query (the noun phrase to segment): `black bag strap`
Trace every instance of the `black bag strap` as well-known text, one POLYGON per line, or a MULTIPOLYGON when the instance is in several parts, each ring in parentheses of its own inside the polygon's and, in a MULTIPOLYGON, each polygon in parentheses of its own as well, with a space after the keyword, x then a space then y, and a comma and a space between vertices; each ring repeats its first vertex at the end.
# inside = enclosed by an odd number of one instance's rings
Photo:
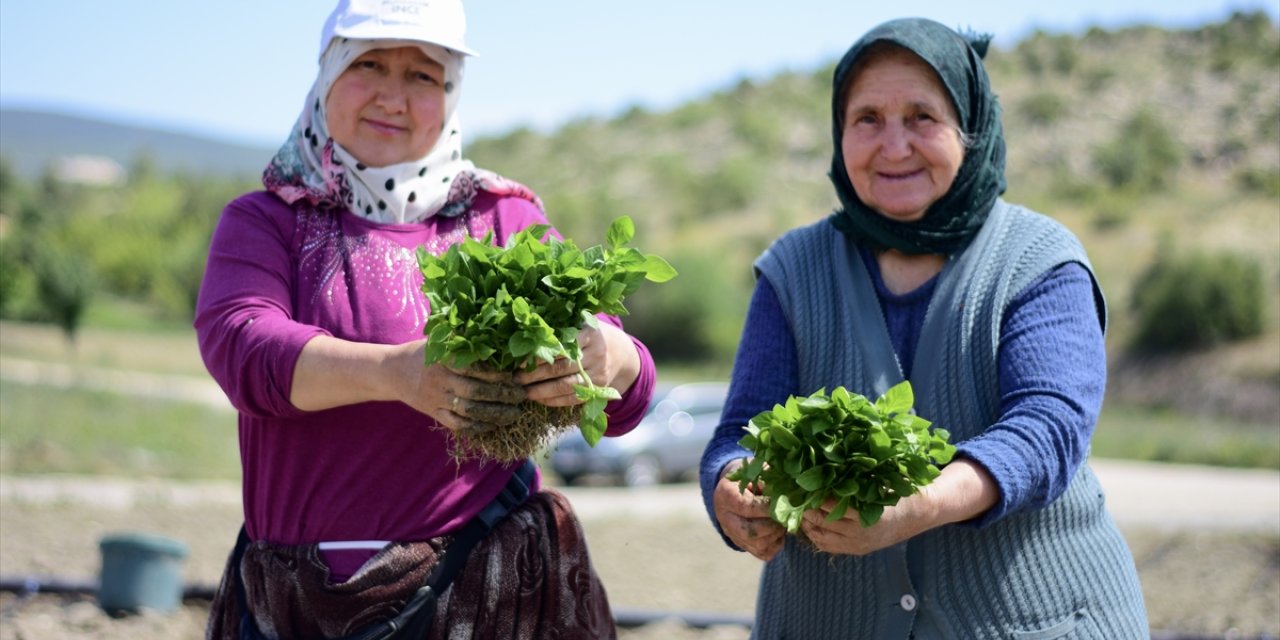
POLYGON ((258 629, 247 604, 247 598, 241 573, 241 562, 248 545, 249 541, 244 525, 240 529, 230 562, 233 573, 236 593, 240 614, 239 634, 240 640, 270 640, 258 629))
POLYGON ((509 480, 496 497, 455 536, 432 571, 426 582, 394 619, 375 624, 365 630, 342 640, 388 640, 393 638, 420 639, 427 635, 435 614, 438 596, 450 586, 466 562, 472 549, 507 515, 527 499, 536 468, 532 460, 526 459, 523 464, 509 480))
MULTIPOLYGON (((465 525, 449 544, 426 580, 395 618, 372 625, 363 630, 340 640, 389 640, 393 638, 410 638, 416 640, 426 636, 435 613, 437 599, 452 583, 465 564, 472 549, 505 517, 528 498, 537 466, 527 458, 495 498, 465 525)), ((243 583, 240 577, 239 565, 249 541, 242 525, 232 559, 235 572, 236 593, 241 611, 240 640, 270 640, 260 632, 249 611, 243 583)))

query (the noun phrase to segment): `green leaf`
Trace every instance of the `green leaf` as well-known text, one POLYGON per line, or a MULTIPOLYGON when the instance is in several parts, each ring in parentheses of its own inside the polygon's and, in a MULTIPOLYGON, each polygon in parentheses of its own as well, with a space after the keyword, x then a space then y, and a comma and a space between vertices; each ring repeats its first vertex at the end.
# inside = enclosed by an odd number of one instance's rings
POLYGON ((607 244, 610 249, 616 249, 625 245, 631 241, 634 236, 635 230, 634 224, 629 216, 621 216, 612 222, 607 232, 607 244))
POLYGON ((875 504, 871 504, 859 509, 859 513, 860 521, 863 527, 869 527, 875 524, 881 517, 883 513, 883 505, 875 504))
POLYGON ((808 433, 812 435, 816 436, 825 432, 832 427, 832 422, 822 417, 815 416, 803 423, 808 427, 808 433))
POLYGON ((676 277, 678 273, 675 268, 664 259, 658 256, 650 254, 646 255, 643 267, 645 274, 645 279, 657 283, 666 282, 676 277))
POLYGON ((936 464, 944 465, 950 462, 953 458, 956 451, 956 447, 945 442, 945 435, 943 440, 935 440, 930 449, 930 456, 936 464))
POLYGON ((832 492, 839 496, 846 498, 851 497, 857 494, 859 490, 859 486, 857 480, 853 478, 848 478, 836 486, 832 492))
POLYGON ((540 342, 523 331, 512 335, 509 339, 508 344, 509 353, 520 359, 534 352, 539 346, 540 342))
POLYGON ((909 381, 904 381, 895 385, 885 392, 875 403, 876 409, 883 415, 888 415, 909 412, 914 404, 914 395, 909 381))
POLYGON ((788 427, 778 424, 771 428, 770 432, 780 447, 789 450, 795 449, 801 445, 800 440, 796 438, 788 427))
MULTIPOLYGON (((800 459, 799 452, 793 449, 787 452, 787 457, 783 460, 782 467, 785 472, 792 478, 798 477, 802 472, 805 467, 800 459)), ((777 434, 777 429, 769 431, 772 434, 777 434)))
POLYGON ((796 483, 807 491, 816 492, 824 486, 825 478, 823 467, 813 467, 802 473, 796 478, 796 483))
POLYGON ((834 402, 839 406, 848 408, 852 406, 852 397, 850 393, 847 389, 842 386, 833 390, 830 396, 833 402, 834 402))
MULTIPOLYGON (((606 401, 621 399, 621 395, 615 388, 604 386, 598 386, 582 384, 574 384, 573 388, 577 399, 586 402, 602 399, 606 401)), ((604 405, 600 405, 602 409, 604 405)))
POLYGON ((842 463, 846 461, 846 457, 837 444, 830 444, 822 447, 823 454, 827 460, 836 463, 842 463))
POLYGON ((611 281, 604 284, 598 295, 602 305, 606 305, 616 304, 622 300, 626 286, 625 283, 618 281, 611 281))
MULTIPOLYGON (((447 273, 445 269, 440 265, 439 261, 433 259, 426 262, 421 268, 424 278, 431 280, 436 280, 444 277, 447 273)), ((420 260, 424 260, 424 258, 420 258, 420 260)))
POLYGON ((547 363, 553 363, 559 356, 563 354, 563 350, 558 343, 554 344, 541 343, 534 350, 533 355, 537 358, 547 363))
POLYGON ((597 398, 584 403, 582 417, 579 422, 579 428, 588 444, 594 447, 603 436, 607 428, 607 419, 604 409, 608 399, 597 398))
POLYGON ((785 495, 780 495, 772 505, 773 509, 772 514, 775 520, 784 525, 788 532, 793 533, 799 530, 803 515, 803 508, 797 507, 792 505, 790 499, 785 495))
POLYGON ((532 243, 541 244, 551 229, 551 225, 547 224, 534 224, 523 229, 515 236, 514 241, 519 244, 530 244, 532 243))
POLYGON ((826 518, 826 521, 831 522, 837 521, 844 517, 847 512, 850 505, 850 498, 846 496, 839 499, 835 506, 826 518))
POLYGON ((878 459, 887 459, 893 452, 892 441, 882 426, 874 425, 868 433, 868 440, 870 444, 871 454, 878 459))

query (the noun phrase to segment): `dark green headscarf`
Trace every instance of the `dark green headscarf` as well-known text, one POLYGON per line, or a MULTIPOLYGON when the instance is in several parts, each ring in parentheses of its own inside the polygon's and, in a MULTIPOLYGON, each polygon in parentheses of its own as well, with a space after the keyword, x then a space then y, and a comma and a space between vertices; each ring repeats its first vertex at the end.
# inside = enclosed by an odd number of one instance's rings
POLYGON ((979 231, 998 196, 1005 192, 1005 148, 998 105, 982 60, 991 38, 984 36, 965 37, 943 25, 920 17, 888 21, 867 33, 849 49, 835 69, 832 105, 834 152, 829 174, 842 206, 830 218, 833 224, 847 235, 870 246, 894 248, 908 254, 951 254, 963 247, 979 231), (949 191, 929 208, 921 219, 913 222, 894 221, 865 205, 855 192, 844 165, 842 145, 845 96, 856 63, 872 44, 880 42, 892 43, 914 53, 932 67, 947 90, 958 115, 960 126, 971 140, 958 173, 949 191))

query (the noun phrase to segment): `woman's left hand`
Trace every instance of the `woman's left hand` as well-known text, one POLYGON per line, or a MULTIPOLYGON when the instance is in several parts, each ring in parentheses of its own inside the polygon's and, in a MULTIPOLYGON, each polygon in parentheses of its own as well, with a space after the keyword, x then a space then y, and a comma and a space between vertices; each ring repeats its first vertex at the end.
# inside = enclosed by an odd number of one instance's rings
MULTIPOLYGON (((582 352, 582 369, 594 385, 612 387, 624 394, 638 377, 640 365, 639 355, 630 337, 620 328, 605 322, 599 322, 598 328, 582 327, 576 340, 582 352)), ((560 358, 552 363, 540 363, 534 370, 518 372, 514 381, 525 386, 528 399, 549 406, 573 406, 581 403, 574 393, 573 386, 583 382, 576 362, 566 358, 560 358)))
POLYGON ((829 522, 825 519, 835 506, 835 500, 829 500, 819 508, 810 510, 804 514, 801 528, 818 549, 832 554, 865 555, 894 545, 936 527, 975 518, 992 507, 999 498, 999 490, 993 478, 982 466, 961 456, 943 468, 939 477, 916 493, 900 500, 897 505, 885 508, 880 519, 870 527, 862 526, 857 512, 851 509, 839 520, 829 522))
POLYGON ((918 493, 901 500, 897 505, 885 508, 880 519, 871 527, 863 527, 857 512, 851 509, 841 518, 835 521, 827 521, 828 515, 837 503, 830 499, 819 508, 809 510, 804 514, 801 529, 819 550, 833 554, 862 556, 894 545, 930 528, 922 512, 926 501, 922 494, 918 493))

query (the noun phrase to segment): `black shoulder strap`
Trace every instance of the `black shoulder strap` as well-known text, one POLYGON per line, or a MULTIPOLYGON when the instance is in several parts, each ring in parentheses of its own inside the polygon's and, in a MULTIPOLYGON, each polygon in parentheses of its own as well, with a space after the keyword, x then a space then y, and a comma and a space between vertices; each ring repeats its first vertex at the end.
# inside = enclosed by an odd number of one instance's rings
POLYGON ((236 544, 233 550, 230 562, 240 615, 239 632, 239 640, 270 640, 257 627, 247 603, 247 598, 241 573, 241 562, 248 545, 250 542, 243 524, 239 532, 236 544))
POLYGON ((378 624, 343 640, 388 640, 396 637, 417 639, 426 637, 435 613, 437 599, 452 583, 465 564, 473 548, 507 515, 527 499, 536 468, 532 460, 526 459, 495 498, 453 538, 427 579, 396 618, 378 624))

